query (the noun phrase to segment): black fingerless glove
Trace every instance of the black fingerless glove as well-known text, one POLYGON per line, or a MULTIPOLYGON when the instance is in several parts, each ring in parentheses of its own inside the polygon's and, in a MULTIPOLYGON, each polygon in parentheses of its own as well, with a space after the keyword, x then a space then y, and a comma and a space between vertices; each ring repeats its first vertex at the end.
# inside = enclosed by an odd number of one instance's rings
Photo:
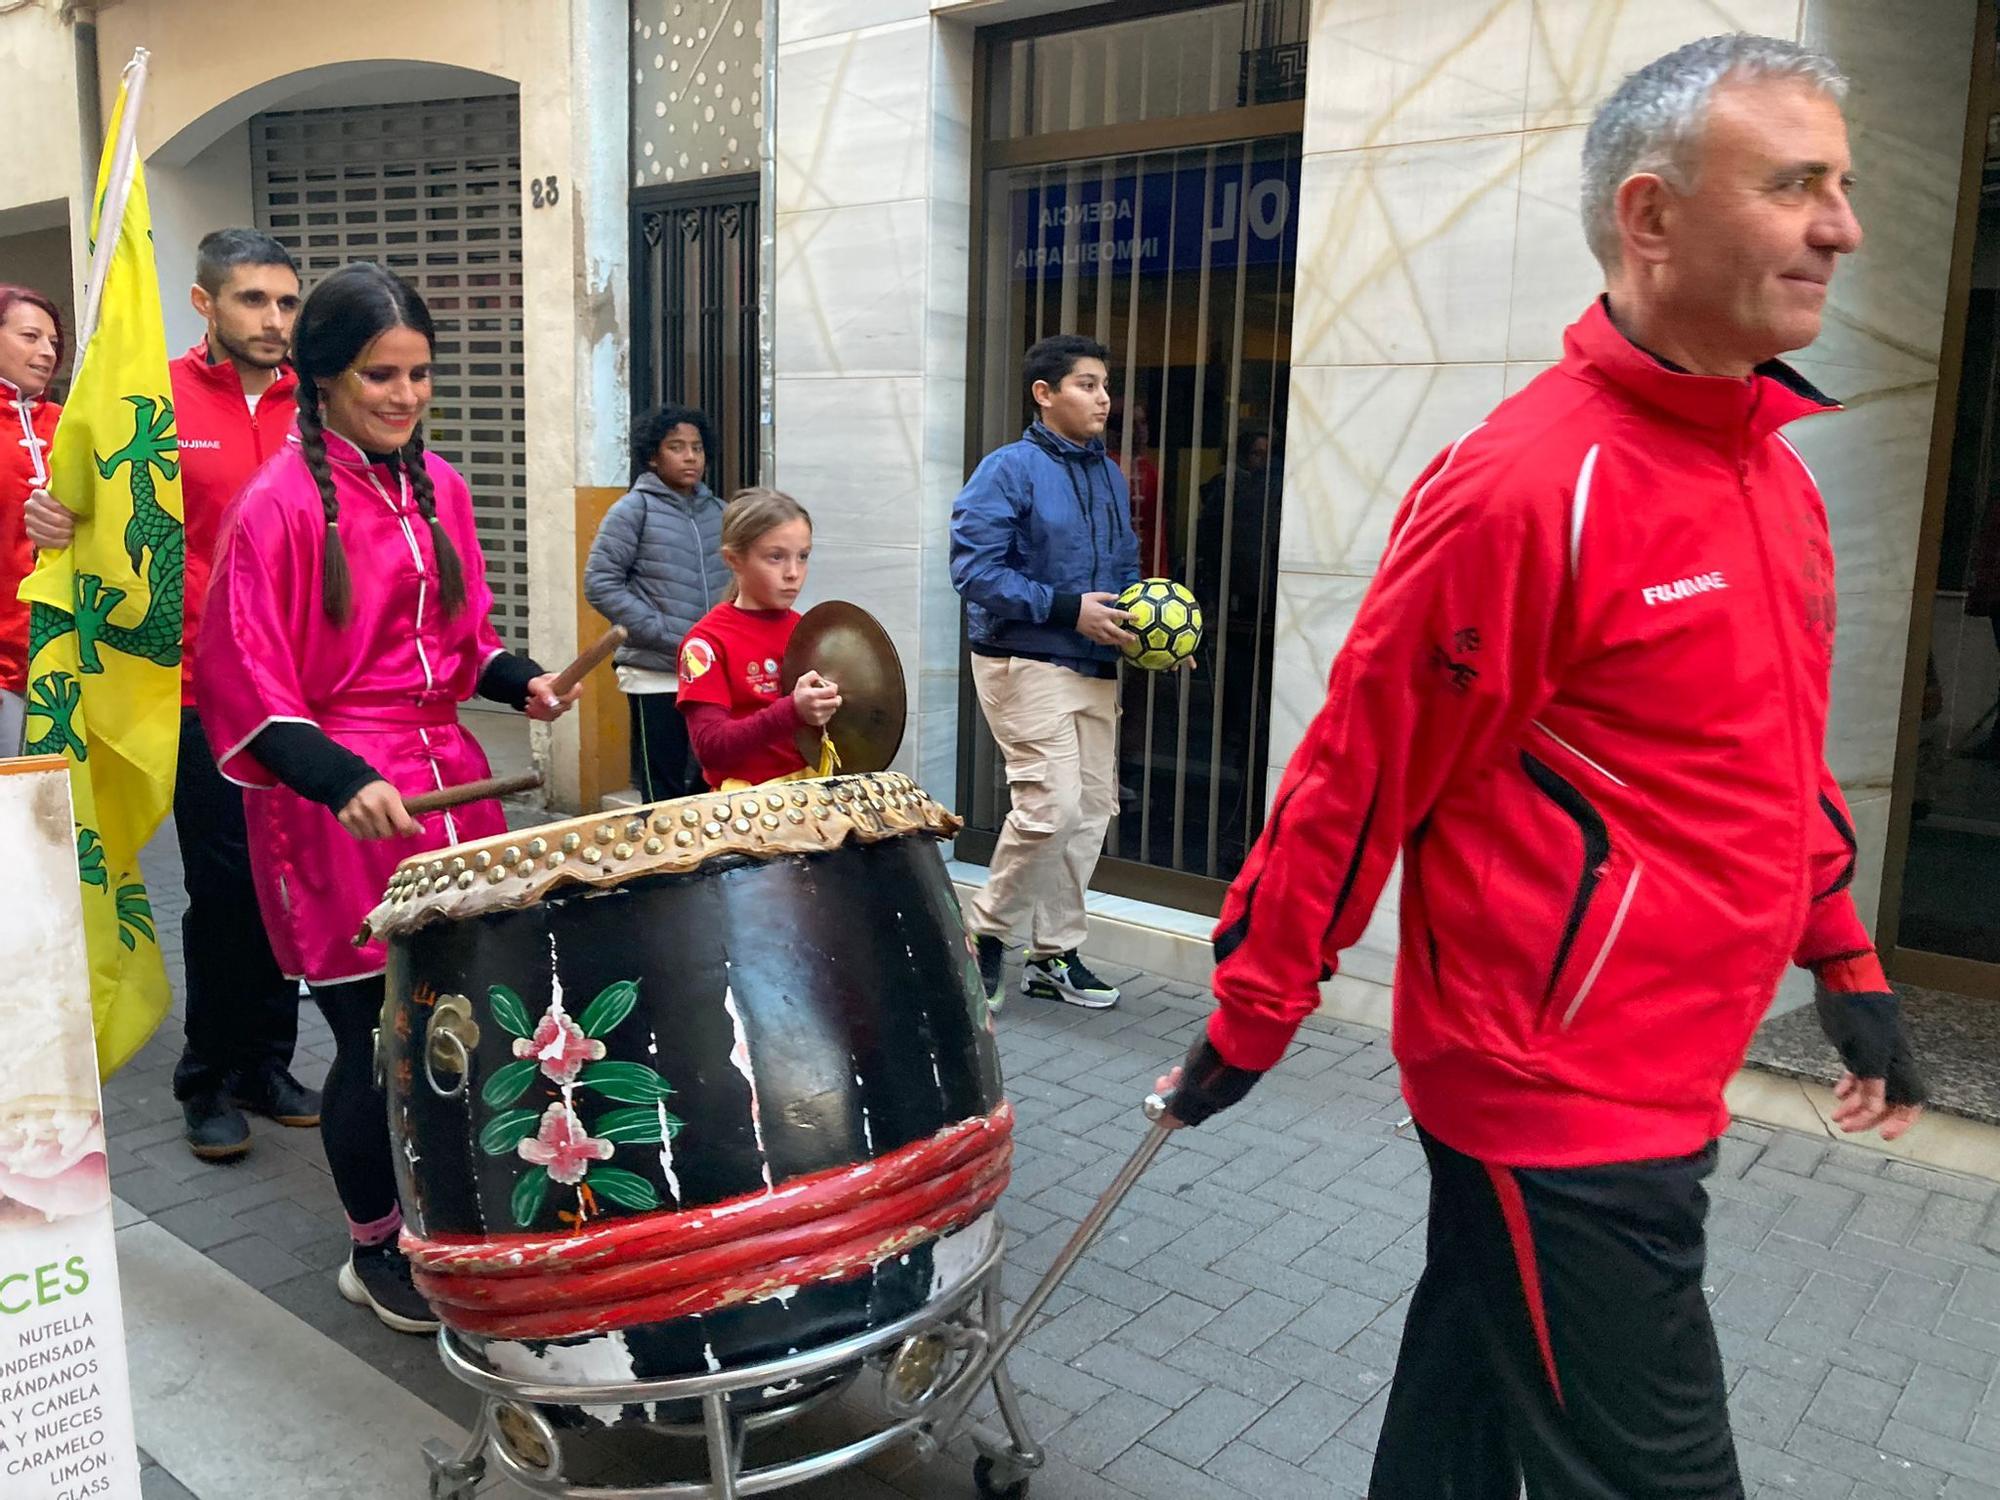
POLYGON ((1816 983, 1815 1009, 1823 1031, 1838 1052, 1846 1068, 1858 1078, 1882 1078, 1885 1083, 1885 1099, 1891 1105, 1923 1104, 1928 1097, 1927 1088, 1911 1051, 1902 1023, 1898 998, 1892 993, 1847 993, 1830 990, 1822 983, 1816 983))
POLYGON ((1181 1081, 1166 1101, 1169 1112, 1186 1126, 1199 1125, 1220 1110, 1240 1101, 1262 1075, 1260 1071, 1236 1067, 1227 1063, 1204 1034, 1191 1047, 1184 1061, 1181 1081))

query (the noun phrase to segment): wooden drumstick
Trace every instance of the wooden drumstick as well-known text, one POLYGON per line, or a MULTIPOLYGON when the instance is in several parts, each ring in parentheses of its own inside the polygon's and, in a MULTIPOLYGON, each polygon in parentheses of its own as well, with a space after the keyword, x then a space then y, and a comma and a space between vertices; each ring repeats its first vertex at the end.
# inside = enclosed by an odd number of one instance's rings
POLYGON ((614 625, 583 651, 555 677, 550 689, 557 699, 563 698, 581 681, 627 639, 628 631, 622 626, 614 625))
POLYGON ((544 778, 539 771, 508 776, 491 777, 415 795, 404 799, 405 810, 414 816, 461 805, 470 802, 520 793, 541 786, 544 778))

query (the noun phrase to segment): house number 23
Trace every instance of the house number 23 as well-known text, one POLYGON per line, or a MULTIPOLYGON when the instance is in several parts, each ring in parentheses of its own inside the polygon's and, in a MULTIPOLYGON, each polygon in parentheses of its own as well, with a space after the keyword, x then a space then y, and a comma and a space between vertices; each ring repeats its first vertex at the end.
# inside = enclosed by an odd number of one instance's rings
POLYGON ((531 206, 536 209, 554 206, 560 199, 560 190, 557 176, 552 174, 547 176, 531 179, 530 190, 531 206))

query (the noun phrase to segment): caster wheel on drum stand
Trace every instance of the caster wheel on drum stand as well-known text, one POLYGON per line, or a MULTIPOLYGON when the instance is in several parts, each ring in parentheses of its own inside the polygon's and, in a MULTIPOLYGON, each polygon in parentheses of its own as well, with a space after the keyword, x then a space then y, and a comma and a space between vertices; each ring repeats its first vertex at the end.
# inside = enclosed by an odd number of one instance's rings
MULTIPOLYGON (((424 1455, 428 1472, 427 1500, 474 1500, 477 1488, 484 1478, 487 1468, 482 1446, 473 1446, 465 1453, 455 1455, 441 1442, 433 1439, 424 1445, 424 1455)), ((476 1431, 473 1438, 474 1445, 483 1444, 480 1434, 476 1431)))
POLYGON ((983 1455, 976 1460, 973 1471, 973 1479, 980 1500, 1026 1500, 1029 1493, 1029 1477, 1011 1478, 1012 1468, 1003 1469, 992 1457, 983 1455), (996 1475, 1009 1476, 1003 1483, 996 1475))

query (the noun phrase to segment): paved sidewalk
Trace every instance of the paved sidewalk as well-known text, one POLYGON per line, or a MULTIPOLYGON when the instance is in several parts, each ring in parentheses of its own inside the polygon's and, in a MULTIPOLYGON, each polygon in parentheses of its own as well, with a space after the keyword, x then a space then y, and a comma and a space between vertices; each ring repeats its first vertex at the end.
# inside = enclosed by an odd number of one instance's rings
MULTIPOLYGON (((1421 1266, 1426 1180, 1419 1145, 1396 1131, 1404 1113, 1384 1036, 1315 1017, 1286 1063, 1242 1106, 1170 1143, 1012 1363, 1051 1463, 1033 1482, 1035 1500, 1345 1497, 1362 1495, 1409 1290, 1421 1266)), ((1751 1496, 1867 1500, 1888 1496, 2000 1500, 2000 1184, 1910 1166, 1856 1147, 1743 1125, 1730 1132, 1714 1182, 1710 1290, 1731 1380, 1732 1407, 1751 1496)), ((126 1203, 457 1421, 470 1422, 474 1403, 440 1368, 429 1342, 392 1334, 339 1299, 332 1282, 346 1236, 315 1133, 256 1124, 256 1150, 240 1165, 203 1167, 183 1147, 169 1081, 180 1038, 176 1019, 106 1088, 113 1189, 126 1203)), ((1137 1102, 1203 1022, 1208 999, 1188 986, 1105 966, 1127 995, 1115 1011, 1091 1013, 1013 997, 999 1022, 1009 1090, 1019 1116, 1006 1286, 1021 1297, 1142 1136, 1137 1102)), ((959 1500, 972 1494, 966 1458, 952 1453, 925 1467, 896 1454, 854 1474, 791 1492, 805 1500, 959 1500)), ((163 940, 177 946, 181 901, 169 833, 146 861, 163 940)), ((308 1008, 297 1071, 317 1082, 332 1044, 308 1008)), ((154 1467, 145 1492, 156 1499, 190 1493, 154 1467)), ((218 1412, 217 1441, 242 1438, 218 1412)))

